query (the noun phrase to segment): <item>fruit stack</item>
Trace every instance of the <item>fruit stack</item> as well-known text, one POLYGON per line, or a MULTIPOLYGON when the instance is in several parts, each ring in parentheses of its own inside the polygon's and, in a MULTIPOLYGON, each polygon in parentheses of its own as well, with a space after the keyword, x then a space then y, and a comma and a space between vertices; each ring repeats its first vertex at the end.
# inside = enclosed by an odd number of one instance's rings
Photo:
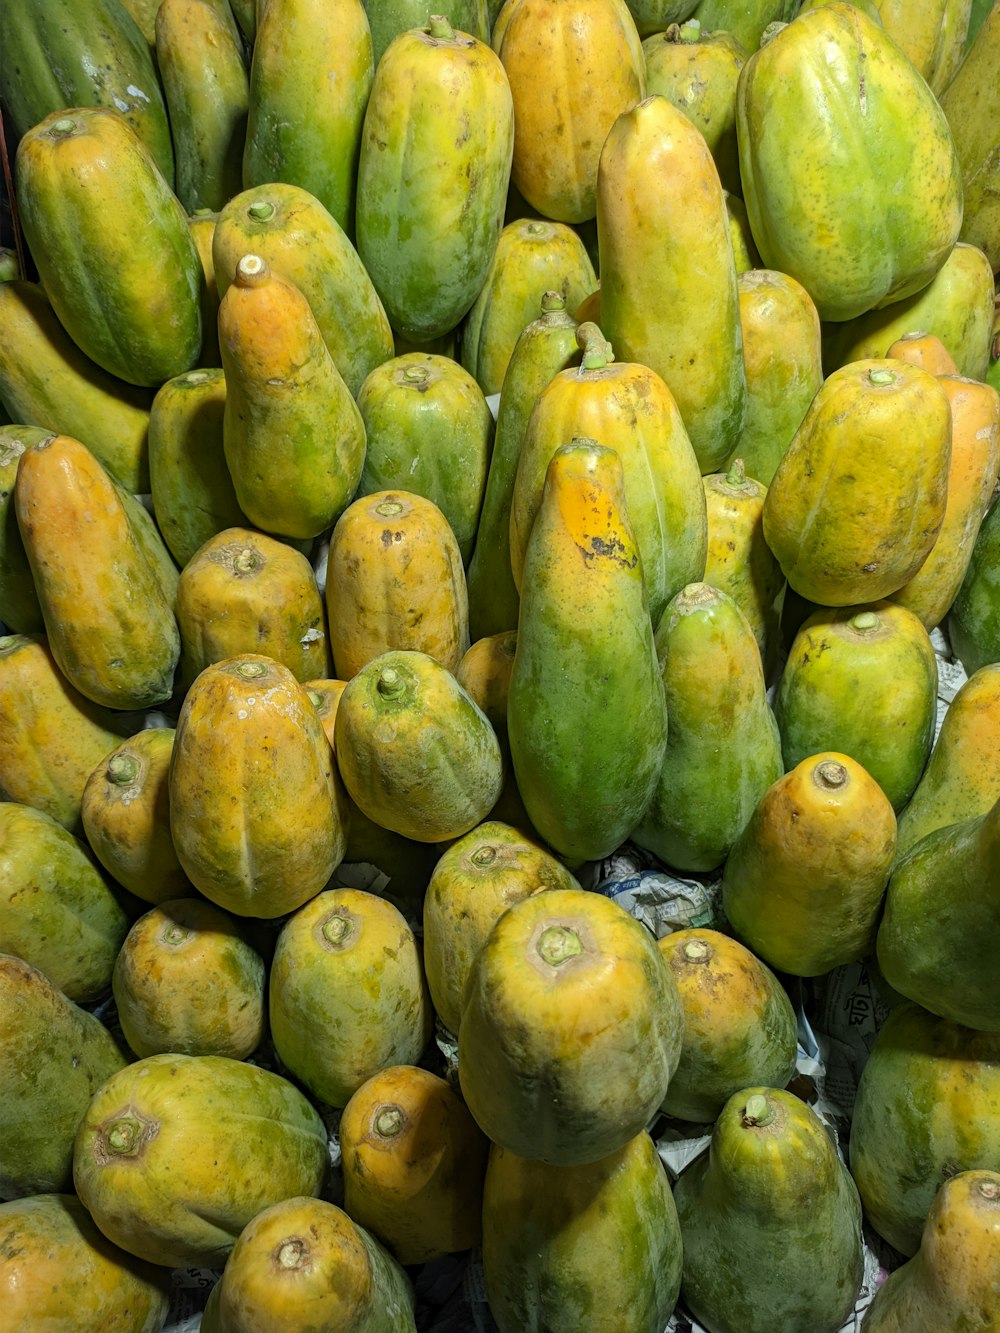
POLYGON ((7 1328, 157 1332, 178 1316, 177 1274, 207 1269, 212 1294, 187 1325, 215 1333, 496 1328, 502 1333, 663 1333, 683 1317, 708 1333, 914 1333, 1000 1325, 1000 753, 1000 379, 994 273, 1000 266, 1000 5, 966 1, 455 0, 446 16, 411 0, 27 0, 0 10, 0 94, 10 160, 11 241, 0 277, 0 971, 0 1284, 7 1328), (840 1153, 797 1068, 798 999, 841 969, 864 966, 889 1011, 865 1063, 840 1153), (594 867, 626 845, 658 870, 716 892, 719 919, 647 925, 595 884, 594 867), (695 1133, 708 1145, 672 1182, 655 1142, 695 1133), (965 680, 939 724, 939 666, 949 646, 965 680), (893 1272, 871 1300, 865 1236, 885 1244, 893 1272), (486 1296, 476 1317, 446 1307, 478 1272, 486 1296))

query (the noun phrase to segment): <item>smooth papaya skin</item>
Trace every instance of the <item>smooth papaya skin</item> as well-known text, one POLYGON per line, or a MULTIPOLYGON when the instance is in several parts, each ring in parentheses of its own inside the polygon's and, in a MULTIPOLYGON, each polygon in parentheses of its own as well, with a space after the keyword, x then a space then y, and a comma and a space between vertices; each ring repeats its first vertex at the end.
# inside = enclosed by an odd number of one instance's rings
POLYGON ((191 886, 179 863, 170 833, 168 777, 175 733, 171 727, 147 728, 121 743, 94 767, 83 790, 81 817, 86 838, 95 855, 112 877, 145 903, 156 903, 188 893, 191 886))
MULTIPOLYGON (((997 203, 997 193, 1000 182, 1000 158, 995 129, 1000 110, 1000 18, 994 7, 982 17, 974 39, 950 82, 938 89, 942 107, 951 127, 962 169, 965 201, 961 239, 983 249, 994 271, 1000 267, 1000 208, 997 203)), ((959 9, 961 0, 952 0, 951 10, 959 9)))
POLYGON ((286 921, 277 940, 269 978, 269 1012, 273 1044, 284 1066, 324 1105, 344 1108, 365 1080, 393 1065, 417 1063, 431 1034, 433 1015, 415 935, 398 909, 375 894, 353 889, 332 889, 318 894, 286 921), (336 1043, 325 1038, 332 1029, 339 1033, 336 1043))
POLYGON ((987 812, 925 834, 896 866, 888 884, 883 917, 878 930, 877 955, 881 972, 894 989, 932 1012, 974 1029, 1000 1033, 1000 998, 992 941, 1000 914, 1000 796, 987 812))
POLYGON ((674 980, 647 928, 609 898, 579 889, 556 889, 526 897, 502 913, 474 960, 465 992, 459 1036, 459 1076, 463 1096, 478 1124, 496 1145, 555 1168, 585 1166, 616 1152, 645 1127, 662 1101, 679 1058, 683 1019, 674 980))
POLYGON ((850 1143, 850 1165, 870 1225, 905 1257, 915 1255, 936 1194, 942 1183, 960 1171, 993 1169, 1000 1153, 1000 1035, 976 1031, 932 1014, 911 1001, 893 1009, 879 1031, 860 1078, 853 1116, 850 1143))
POLYGON ((219 296, 212 258, 212 244, 218 214, 207 210, 198 210, 189 220, 188 225, 199 259, 202 271, 200 294, 203 334, 201 352, 197 362, 200 367, 219 367, 221 359, 218 344, 218 318, 219 296))
POLYGON ((693 1314, 708 1327, 729 1333, 796 1333, 805 1327, 820 1333, 835 1333, 853 1308, 863 1274, 861 1208, 857 1190, 821 1118, 790 1092, 757 1086, 733 1094, 717 1120, 708 1152, 695 1160, 676 1182, 675 1196, 683 1244, 682 1298, 693 1314), (817 1271, 816 1254, 824 1253, 826 1261, 817 1271))
POLYGON ((379 63, 364 119, 358 169, 356 226, 358 252, 384 304, 395 333, 415 342, 425 342, 455 329, 482 289, 502 230, 514 137, 512 89, 499 59, 485 43, 452 28, 446 19, 399 35, 379 63))
POLYGON ((950 85, 961 62, 971 11, 971 0, 932 0, 915 10, 905 4, 904 0, 875 0, 882 27, 900 47, 926 81, 933 92, 939 96, 950 85))
POLYGON ((890 803, 874 779, 848 755, 822 751, 804 760, 770 786, 730 851, 723 873, 723 907, 736 935, 772 968, 798 976, 819 976, 839 964, 863 959, 872 949, 895 848, 896 820, 890 803))
POLYGON ((796 0, 700 0, 690 14, 706 30, 723 30, 732 34, 749 53, 755 52, 760 44, 764 29, 773 22, 788 22, 797 12, 796 0))
POLYGON ((594 218, 597 209, 595 192, 601 148, 617 118, 645 95, 645 63, 639 34, 625 0, 515 0, 493 26, 492 43, 506 70, 516 112, 511 180, 524 199, 545 218, 577 224, 594 218))
POLYGON ((459 1031, 465 985, 475 957, 502 913, 524 897, 557 888, 580 888, 574 876, 538 842, 506 823, 493 819, 483 822, 444 851, 434 867, 423 902, 423 931, 424 965, 432 1001, 440 1021, 455 1035, 459 1031))
POLYGON ((483 1205, 483 1266, 490 1308, 502 1333, 567 1333, 584 1328, 597 1333, 659 1333, 675 1307, 680 1285, 681 1254, 680 1232, 668 1178, 648 1134, 643 1130, 621 1148, 593 1164, 557 1167, 526 1159, 496 1144, 491 1148, 483 1205))
POLYGON ((1000 775, 994 759, 1000 747, 1000 662, 984 665, 961 686, 945 714, 940 731, 926 768, 909 802, 898 817, 897 862, 923 837, 935 830, 987 812, 1000 795, 1000 775))
POLYGON ((26 1333, 42 1327, 128 1329, 135 1333, 159 1333, 166 1323, 170 1307, 170 1281, 167 1273, 140 1261, 108 1242, 74 1194, 42 1192, 0 1207, 0 1296, 9 1333, 26 1333))
POLYGON ((51 433, 41 427, 2 425, 0 429, 0 605, 3 609, 3 622, 6 634, 29 635, 44 633, 44 622, 27 557, 17 523, 14 502, 14 486, 20 458, 26 449, 51 433))
POLYGON ((16 956, 0 953, 0 1068, 7 1094, 0 1109, 0 1198, 5 1200, 72 1188, 73 1137, 92 1095, 108 1076, 125 1066, 127 1058, 110 1033, 96 1017, 67 998, 42 972, 16 956))
POLYGON ((325 1328, 350 1328, 358 1333, 415 1333, 413 1288, 406 1273, 373 1236, 333 1203, 310 1197, 293 1197, 271 1204, 250 1221, 237 1240, 221 1278, 212 1291, 202 1322, 203 1333, 321 1333, 325 1328))
POLYGON ((590 440, 578 440, 554 452, 525 558, 516 653, 509 689, 507 719, 513 769, 530 820, 557 854, 572 863, 607 855, 638 826, 653 796, 666 744, 667 714, 655 650, 642 564, 625 499, 621 463, 616 452, 590 440))
POLYGON ((290 281, 271 269, 265 258, 247 253, 238 262, 235 276, 220 303, 219 334, 226 388, 222 443, 239 504, 253 524, 276 536, 312 538, 332 525, 351 499, 361 474, 365 449, 365 429, 359 410, 329 352, 305 295, 290 281))
POLYGON ((897 813, 905 807, 925 768, 933 743, 936 722, 938 670, 933 645, 919 618, 905 608, 883 601, 862 607, 819 610, 806 619, 792 643, 774 701, 786 770, 821 750, 837 750, 848 754, 876 780, 897 813))
POLYGON ((722 185, 702 133, 667 98, 654 94, 619 116, 601 149, 597 188, 597 219, 601 264, 601 326, 620 360, 642 363, 661 376, 675 398, 703 474, 717 470, 735 447, 745 422, 747 395, 735 264, 722 185), (675 207, 680 192, 687 202, 683 210, 675 207))
POLYGON ((933 94, 901 50, 880 27, 854 6, 831 3, 805 13, 756 49, 741 72, 737 101, 737 131, 743 192, 755 241, 766 266, 790 274, 807 289, 823 320, 843 321, 913 295, 931 282, 958 239, 962 221, 962 173, 948 124, 933 94), (855 186, 847 195, 840 187, 845 178, 855 186))
POLYGON ((714 1123, 730 1096, 753 1083, 783 1089, 795 1071, 797 1045, 795 1012, 784 988, 767 966, 736 940, 713 930, 696 928, 676 931, 658 941, 658 946, 673 973, 684 1013, 684 1033, 680 1059, 662 1107, 666 1114, 693 1122, 714 1123))
POLYGON ((902 335, 889 348, 886 355, 916 365, 938 376, 953 376, 958 374, 957 365, 938 335, 920 330, 913 330, 902 335))
POLYGON ((490 1146, 458 1093, 447 1080, 425 1069, 409 1065, 395 1065, 378 1072, 359 1087, 344 1109, 339 1128, 344 1174, 344 1207, 350 1216, 382 1241, 399 1262, 409 1265, 472 1249, 482 1240, 483 1183, 490 1146))
POLYGON ((872 602, 893 593, 911 578, 929 554, 944 519, 951 451, 951 414, 947 395, 934 375, 898 360, 880 359, 852 362, 826 377, 780 462, 768 490, 763 515, 765 537, 792 588, 806 598, 826 606, 849 606, 872 602))
POLYGON ((112 374, 133 385, 157 387, 167 379, 193 367, 201 349, 200 265, 183 208, 140 139, 114 109, 84 107, 48 116, 23 135, 17 150, 18 212, 42 285, 61 324, 86 355, 112 374))
MULTIPOLYGON (((426 0, 363 0, 371 31, 375 65, 377 66, 384 52, 394 38, 407 31, 427 24, 432 5, 426 0)), ((454 29, 468 34, 488 44, 490 40, 491 20, 487 0, 457 0, 449 6, 449 19, 454 29)), ((500 7, 494 1, 493 8, 500 7)))
POLYGON ((909 1261, 890 1274, 878 1291, 864 1319, 864 1333, 933 1333, 945 1327, 964 1333, 990 1329, 1000 1304, 1000 1174, 992 1170, 963 1171, 944 1181, 936 1195, 923 1231, 919 1251, 909 1261))
POLYGON ((674 868, 687 871, 708 871, 720 866, 760 800, 783 771, 779 730, 767 701, 762 663, 752 628, 732 598, 708 583, 689 584, 668 604, 655 638, 665 695, 668 720, 667 743, 654 797, 631 838, 674 868))
POLYGON ((21 803, 40 810, 75 835, 82 831, 81 811, 84 788, 93 769, 121 743, 121 723, 115 714, 81 695, 59 670, 44 635, 11 635, 0 638, 0 799, 21 803))
POLYGON ((629 8, 641 36, 645 37, 662 32, 673 24, 679 24, 690 15, 696 6, 697 0, 629 0, 629 8))
POLYGON ((1000 661, 1000 505, 994 503, 982 523, 961 585, 950 608, 946 621, 946 627, 954 654, 962 663, 967 673, 974 673, 986 664, 1000 661))
POLYGON ((243 185, 248 188, 280 180, 304 188, 320 200, 348 235, 353 235, 356 185, 362 127, 374 75, 373 49, 367 15, 360 0, 268 0, 258 16, 249 81, 249 107, 242 161, 243 185))
MULTIPOLYGON (((151 398, 148 391, 115 378, 87 357, 63 328, 40 285, 12 280, 0 285, 0 317, 6 334, 0 348, 0 397, 15 422, 44 428, 47 433, 65 433, 83 442, 131 493, 149 492, 148 436, 151 398)), ((4 620, 11 628, 17 628, 5 613, 4 620)))
POLYGON ((77 1194, 105 1235, 129 1253, 167 1267, 221 1265, 246 1224, 268 1205, 293 1196, 319 1194, 327 1172, 327 1134, 318 1112, 292 1082, 269 1070, 227 1057, 162 1054, 140 1059, 107 1079, 95 1093, 78 1130, 74 1148, 74 1181, 77 1194))

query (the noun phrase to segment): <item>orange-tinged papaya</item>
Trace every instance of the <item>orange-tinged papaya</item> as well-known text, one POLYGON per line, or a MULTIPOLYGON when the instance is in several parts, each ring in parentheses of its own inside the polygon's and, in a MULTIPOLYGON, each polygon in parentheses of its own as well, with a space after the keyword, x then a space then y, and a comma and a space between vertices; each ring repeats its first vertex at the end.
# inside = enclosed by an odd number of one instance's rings
POLYGON ((924 369, 937 376, 952 376, 958 374, 958 368, 951 354, 937 335, 919 329, 915 329, 901 335, 893 342, 886 352, 887 357, 903 360, 924 369))
POLYGON ((961 61, 969 23, 972 0, 933 0, 914 6, 903 0, 874 0, 881 23, 885 31, 902 50, 926 81, 933 92, 938 96, 949 86, 961 61))

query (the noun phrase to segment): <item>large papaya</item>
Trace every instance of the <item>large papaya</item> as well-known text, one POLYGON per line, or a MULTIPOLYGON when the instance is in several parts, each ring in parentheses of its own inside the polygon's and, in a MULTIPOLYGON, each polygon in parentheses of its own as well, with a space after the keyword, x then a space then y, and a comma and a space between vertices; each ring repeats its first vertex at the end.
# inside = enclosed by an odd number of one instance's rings
MULTIPOLYGON (((1000 143, 995 129, 1000 115, 1000 13, 994 5, 985 16, 972 44, 950 82, 936 88, 952 131, 963 173, 964 203, 962 239, 984 250, 994 270, 1000 267, 1000 205, 996 202, 1000 188, 1000 143)), ((962 0, 952 0, 949 9, 954 11, 962 0)))
POLYGON ((970 18, 972 0, 927 0, 916 7, 905 0, 874 0, 881 23, 886 32, 900 47, 937 96, 949 87, 961 62, 970 18))
POLYGON ((1000 660, 1000 504, 994 503, 981 526, 963 579, 946 619, 946 627, 954 654, 962 663, 967 673, 974 673, 983 666, 1000 660))

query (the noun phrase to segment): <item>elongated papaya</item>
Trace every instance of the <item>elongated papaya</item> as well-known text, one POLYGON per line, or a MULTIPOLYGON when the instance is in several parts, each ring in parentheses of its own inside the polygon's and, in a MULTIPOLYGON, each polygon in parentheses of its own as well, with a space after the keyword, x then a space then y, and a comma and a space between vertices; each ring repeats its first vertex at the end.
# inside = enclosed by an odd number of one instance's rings
MULTIPOLYGON (((1000 16, 994 6, 985 15, 973 41, 950 82, 938 87, 942 106, 952 130, 963 174, 964 208, 961 239, 982 248, 994 269, 1000 267, 1000 208, 996 201, 1000 185, 1000 152, 995 129, 1000 110, 1000 16)), ((950 9, 955 10, 962 0, 952 0, 950 9)))

